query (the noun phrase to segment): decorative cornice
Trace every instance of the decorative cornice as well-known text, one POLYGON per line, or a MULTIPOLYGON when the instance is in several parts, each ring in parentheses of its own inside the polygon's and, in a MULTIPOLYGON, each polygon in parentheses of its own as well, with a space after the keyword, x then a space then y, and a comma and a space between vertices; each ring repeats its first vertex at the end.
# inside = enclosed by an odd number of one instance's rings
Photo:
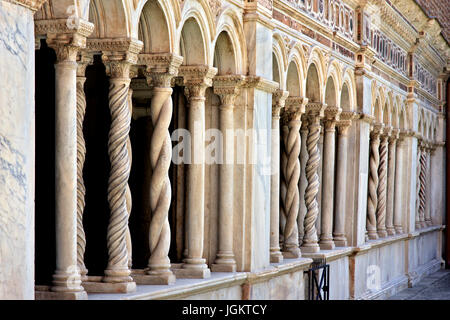
POLYGON ((89 38, 87 41, 87 50, 94 52, 101 52, 105 53, 118 52, 126 53, 134 56, 133 58, 137 63, 137 56, 142 49, 143 45, 142 41, 132 38, 111 38, 93 39, 89 38))
POLYGON ((53 19, 51 20, 36 20, 34 25, 35 27, 35 34, 38 36, 57 37, 56 36, 62 37, 64 35, 68 38, 73 37, 86 38, 91 35, 94 29, 94 24, 79 18, 74 26, 68 24, 66 19, 53 19))
POLYGON ((247 76, 246 78, 246 82, 244 86, 247 88, 252 88, 264 91, 269 93, 273 93, 280 88, 278 83, 264 78, 259 76, 247 76))
POLYGON ((306 111, 305 109, 306 114, 313 116, 317 116, 321 118, 324 116, 324 112, 327 106, 326 104, 318 102, 308 102, 306 106, 306 111))

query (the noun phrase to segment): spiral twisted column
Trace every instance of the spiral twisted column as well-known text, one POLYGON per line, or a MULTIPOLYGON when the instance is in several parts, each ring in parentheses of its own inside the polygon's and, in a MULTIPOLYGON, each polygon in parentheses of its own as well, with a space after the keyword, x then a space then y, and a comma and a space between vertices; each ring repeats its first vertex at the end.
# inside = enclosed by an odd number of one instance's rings
POLYGON ((348 140, 348 132, 352 124, 352 120, 356 117, 354 113, 349 111, 344 111, 340 113, 340 118, 337 123, 338 135, 338 141, 336 165, 336 175, 335 198, 335 216, 333 234, 333 241, 337 247, 343 247, 347 246, 347 239, 345 233, 346 194, 347 164, 348 140))
POLYGON ((418 140, 416 163, 417 163, 416 168, 416 207, 415 224, 415 228, 416 230, 421 228, 420 215, 420 189, 421 185, 420 181, 421 165, 421 157, 422 153, 421 148, 421 140, 418 140))
POLYGON ((280 213, 279 217, 280 221, 279 226, 279 230, 280 246, 283 248, 285 239, 284 238, 284 232, 286 224, 287 216, 287 210, 285 207, 285 201, 287 193, 286 168, 287 168, 288 158, 287 148, 285 147, 285 143, 283 137, 288 136, 289 134, 289 130, 288 126, 284 123, 282 123, 281 130, 280 145, 281 143, 280 154, 280 176, 281 174, 280 183, 280 203, 281 201, 280 209, 280 213))
POLYGON ((377 228, 377 220, 376 215, 378 200, 378 195, 377 191, 379 182, 378 171, 380 160, 379 154, 380 136, 382 129, 382 125, 374 125, 371 133, 370 150, 369 169, 368 194, 368 202, 367 215, 366 228, 369 239, 378 239, 377 228))
POLYGON ((298 230, 297 219, 299 211, 299 189, 298 187, 300 175, 300 162, 299 160, 301 145, 300 129, 301 125, 301 117, 304 112, 307 99, 299 97, 289 97, 286 101, 286 107, 282 115, 283 129, 283 146, 286 154, 285 167, 283 171, 284 179, 286 186, 286 191, 282 199, 286 220, 283 230, 283 244, 282 253, 284 258, 297 258, 301 256, 298 239, 298 230))
POLYGON ((421 147, 420 160, 420 170, 419 179, 420 183, 419 194, 419 215, 420 227, 422 228, 426 227, 425 217, 426 203, 426 158, 425 143, 422 143, 421 147))
POLYGON ((236 263, 233 250, 233 189, 234 145, 233 122, 234 116, 233 116, 235 100, 240 92, 240 88, 244 82, 244 76, 240 75, 228 75, 226 76, 216 76, 214 79, 214 93, 220 97, 221 103, 219 110, 220 123, 219 128, 223 135, 223 162, 219 167, 219 187, 221 191, 219 195, 219 201, 218 250, 216 258, 211 270, 217 272, 236 272, 236 263))
POLYGON ((402 197, 403 189, 405 185, 403 177, 403 160, 406 144, 404 137, 404 132, 400 132, 396 145, 396 153, 395 180, 395 184, 394 222, 395 233, 399 234, 403 233, 403 211, 402 213, 404 202, 403 204, 402 197))
POLYGON ((171 238, 171 233, 169 221, 169 212, 171 201, 171 184, 169 176, 169 170, 172 158, 172 146, 169 129, 173 113, 171 79, 178 74, 178 69, 182 62, 182 58, 172 54, 141 54, 138 61, 146 66, 144 73, 147 79, 148 86, 153 88, 149 111, 152 124, 151 138, 148 159, 150 159, 151 175, 147 192, 149 196, 150 211, 149 242, 150 255, 146 272, 146 276, 140 278, 138 283, 167 285, 175 282, 175 277, 170 269, 171 265, 169 257, 171 238))
POLYGON ((391 134, 389 139, 388 152, 388 166, 387 189, 386 218, 386 230, 388 235, 395 235, 394 220, 394 198, 395 192, 396 160, 396 143, 398 138, 399 130, 397 129, 392 129, 391 134))
POLYGON ((307 209, 304 200, 305 191, 307 186, 306 172, 306 165, 308 158, 306 143, 308 134, 308 122, 305 113, 302 117, 302 125, 300 130, 301 138, 301 142, 300 161, 301 171, 299 185, 299 190, 300 204, 298 218, 297 222, 298 226, 298 230, 299 246, 301 246, 303 242, 304 234, 304 220, 306 215, 307 209))
POLYGON ((92 31, 92 25, 79 22, 86 27, 81 30, 74 30, 74 34, 47 34, 47 44, 54 49, 56 54, 55 74, 55 199, 56 270, 53 276, 51 291, 60 294, 63 299, 66 295, 70 299, 86 298, 86 293, 81 285, 81 281, 78 263, 78 249, 77 178, 77 69, 77 55, 80 49, 85 47, 85 40, 92 31))
POLYGON ((342 110, 340 108, 333 106, 326 106, 324 124, 325 127, 323 153, 322 184, 322 203, 321 232, 319 245, 321 249, 326 250, 334 249, 335 245, 332 233, 333 229, 334 197, 335 165, 335 133, 336 121, 338 121, 342 110))
POLYGON ((86 191, 83 176, 83 169, 85 161, 86 150, 85 141, 83 133, 83 125, 86 109, 86 99, 84 89, 84 84, 86 80, 85 74, 86 68, 93 61, 92 57, 83 54, 77 56, 77 62, 78 62, 76 83, 77 107, 77 264, 80 271, 81 281, 86 280, 88 271, 85 265, 84 260, 86 241, 83 223, 83 214, 85 206, 85 195, 86 191))
POLYGON ((379 151, 380 160, 379 164, 378 173, 379 182, 377 190, 377 208, 376 212, 377 232, 379 238, 383 238, 387 236, 386 227, 386 219, 387 183, 388 157, 388 142, 390 135, 390 129, 385 127, 381 140, 379 151))
POLYGON ((430 183, 431 159, 432 147, 431 142, 428 142, 426 147, 425 158, 426 170, 425 177, 426 183, 425 187, 426 195, 426 201, 425 220, 426 226, 430 226, 432 225, 431 214, 431 187, 430 183))
POLYGON ((121 283, 134 282, 130 276, 129 261, 129 245, 127 240, 129 215, 128 208, 130 204, 127 200, 128 181, 131 167, 131 156, 128 143, 131 119, 131 115, 129 103, 130 72, 130 68, 132 64, 136 63, 137 56, 120 53, 110 53, 103 55, 103 60, 107 66, 110 77, 109 100, 109 105, 111 116, 111 123, 109 135, 108 150, 111 166, 108 187, 108 199, 110 210, 110 218, 107 231, 108 262, 103 281, 110 283, 121 283))
POLYGON ((183 77, 185 87, 189 95, 189 110, 188 123, 187 127, 191 135, 191 162, 187 167, 187 176, 186 187, 189 191, 186 196, 187 220, 187 238, 188 256, 184 259, 182 268, 189 272, 189 277, 205 278, 210 276, 210 271, 203 256, 204 224, 204 190, 205 168, 204 154, 205 118, 205 90, 212 85, 212 79, 217 72, 217 68, 212 68, 208 66, 180 66, 180 73, 183 77))
POLYGON ((305 172, 308 183, 305 192, 305 202, 307 210, 304 222, 304 236, 301 251, 307 253, 312 253, 320 251, 315 224, 319 213, 317 197, 320 185, 319 181, 318 170, 320 162, 320 154, 318 144, 320 137, 320 133, 321 129, 320 120, 323 116, 326 105, 319 103, 308 103, 306 109, 306 113, 308 121, 308 135, 306 143, 307 144, 308 160, 306 164, 305 172))
POLYGON ((272 146, 271 153, 272 166, 271 183, 271 196, 270 201, 271 205, 270 222, 270 262, 275 263, 279 263, 283 261, 283 256, 282 256, 279 243, 280 227, 280 168, 280 117, 281 109, 284 108, 286 99, 289 95, 288 91, 278 90, 272 95, 272 125, 271 142, 272 146))

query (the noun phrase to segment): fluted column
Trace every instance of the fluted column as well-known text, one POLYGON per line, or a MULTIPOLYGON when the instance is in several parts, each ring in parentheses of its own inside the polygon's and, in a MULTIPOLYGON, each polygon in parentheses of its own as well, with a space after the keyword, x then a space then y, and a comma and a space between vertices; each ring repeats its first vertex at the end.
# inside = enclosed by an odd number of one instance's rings
POLYGON ((150 159, 151 175, 148 193, 151 213, 149 231, 149 243, 150 255, 145 277, 139 277, 138 283, 149 284, 171 284, 175 282, 175 277, 170 269, 171 265, 169 257, 171 238, 171 231, 169 221, 169 210, 172 198, 171 191, 171 184, 169 176, 169 170, 172 158, 172 146, 169 129, 173 113, 171 79, 178 74, 178 69, 182 62, 182 58, 171 54, 142 54, 139 58, 141 63, 145 63, 146 69, 144 73, 147 78, 148 85, 153 88, 150 109, 150 114, 152 125, 152 131, 148 158, 150 159))
POLYGON ((334 243, 338 247, 343 247, 347 246, 347 241, 345 231, 346 200, 347 165, 348 139, 348 132, 351 125, 351 122, 354 116, 352 112, 341 112, 340 119, 337 124, 338 132, 338 146, 336 163, 337 169, 336 167, 335 208, 335 214, 333 236, 334 243))
POLYGON ((320 159, 320 154, 318 144, 320 137, 320 133, 321 129, 320 120, 323 114, 326 105, 319 103, 309 103, 306 108, 306 112, 308 121, 308 135, 306 143, 307 144, 308 158, 305 171, 308 183, 305 192, 305 202, 307 210, 304 222, 304 230, 305 234, 303 240, 301 251, 307 253, 313 253, 319 251, 318 239, 315 225, 319 211, 317 197, 320 185, 319 181, 318 170, 320 159))
POLYGON ((298 241, 298 227, 297 220, 299 209, 299 191, 298 186, 300 175, 300 162, 299 160, 301 145, 300 129, 301 125, 301 116, 304 112, 306 99, 298 97, 291 97, 286 100, 286 106, 282 114, 283 130, 283 147, 286 155, 285 166, 282 172, 286 186, 286 192, 282 195, 282 200, 286 221, 283 230, 283 244, 282 253, 284 258, 297 258, 301 256, 298 241))
POLYGON ((386 230, 388 235, 395 235, 394 220, 394 198, 395 194, 394 192, 395 188, 396 164, 396 144, 398 137, 398 129, 393 129, 390 136, 389 140, 388 151, 388 166, 387 189, 386 217, 386 230))
POLYGON ((272 101, 272 124, 271 141, 272 145, 271 154, 271 163, 272 167, 271 182, 271 199, 270 232, 270 262, 275 263, 279 263, 283 261, 283 257, 280 250, 279 239, 280 221, 279 223, 280 213, 280 114, 281 110, 285 105, 285 101, 289 94, 287 91, 279 90, 273 94, 272 101))
POLYGON ((86 109, 86 99, 84 89, 84 84, 86 80, 85 74, 86 68, 92 61, 92 57, 82 54, 78 55, 77 62, 78 62, 76 83, 77 107, 77 264, 80 271, 81 279, 82 281, 86 280, 88 271, 86 268, 84 261, 86 242, 85 234, 83 224, 83 214, 85 206, 85 187, 83 177, 83 166, 84 168, 86 150, 85 141, 83 133, 83 125, 86 109))
POLYGON ((108 187, 108 199, 110 210, 110 218, 107 231, 108 262, 103 280, 104 282, 113 283, 133 283, 133 279, 130 276, 128 242, 127 244, 128 223, 129 218, 127 197, 128 183, 131 166, 131 154, 129 153, 128 136, 130 130, 131 116, 129 105, 130 66, 135 63, 137 58, 135 54, 120 52, 108 52, 103 54, 103 58, 110 76, 109 99, 109 105, 111 116, 111 124, 109 133, 108 150, 111 166, 108 187))
POLYGON ((378 176, 379 182, 377 190, 377 206, 376 215, 377 229, 377 233, 380 238, 383 238, 387 236, 386 227, 386 220, 387 184, 388 158, 388 142, 390 134, 390 128, 385 128, 381 137, 381 141, 379 151, 379 155, 380 159, 379 161, 378 176))
POLYGON ((325 110, 324 126, 325 126, 323 153, 322 182, 322 199, 321 214, 322 212, 321 223, 320 248, 324 250, 329 250, 334 249, 335 245, 333 239, 333 223, 334 201, 335 162, 335 133, 336 121, 339 120, 341 109, 333 106, 328 106, 325 110))
POLYGON ((188 129, 191 135, 191 162, 187 168, 187 174, 186 189, 188 190, 186 203, 187 213, 187 238, 188 255, 181 268, 188 269, 191 277, 205 278, 210 276, 210 271, 203 256, 204 226, 204 190, 205 168, 204 154, 205 118, 205 90, 212 85, 212 79, 217 72, 217 69, 206 66, 180 66, 180 73, 184 78, 185 87, 188 94, 189 103, 188 129))
POLYGON ((422 228, 426 227, 425 217, 426 203, 426 158, 425 143, 424 140, 421 144, 420 151, 420 171, 419 178, 420 182, 419 193, 419 217, 420 227, 422 228))
POLYGON ((234 143, 233 126, 233 116, 235 100, 244 81, 244 77, 240 75, 231 75, 229 76, 216 76, 214 79, 214 93, 220 97, 221 103, 219 110, 220 123, 219 128, 223 136, 222 153, 222 158, 223 162, 219 165, 219 187, 220 191, 219 196, 218 239, 218 250, 215 261, 210 270, 216 272, 236 272, 236 263, 233 250, 233 191, 234 143))
POLYGON ((402 210, 404 205, 403 198, 402 193, 403 195, 404 181, 402 176, 403 166, 403 162, 406 143, 404 139, 403 133, 401 133, 398 138, 396 145, 396 150, 395 181, 395 191, 394 202, 395 200, 394 209, 394 223, 395 233, 399 234, 403 233, 403 226, 402 224, 403 214, 402 210))
POLYGON ((366 228, 369 239, 378 239, 377 228, 377 218, 376 216, 378 200, 378 195, 377 191, 379 182, 378 171, 380 159, 379 155, 380 135, 382 129, 382 125, 374 125, 372 129, 370 143, 369 175, 368 188, 368 202, 366 228))

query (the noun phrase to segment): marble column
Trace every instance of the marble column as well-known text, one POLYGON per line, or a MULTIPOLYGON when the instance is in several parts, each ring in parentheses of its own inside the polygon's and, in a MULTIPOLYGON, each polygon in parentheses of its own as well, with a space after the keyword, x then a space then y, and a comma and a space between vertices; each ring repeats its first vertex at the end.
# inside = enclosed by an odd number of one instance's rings
POLYGON ((417 153, 417 158, 416 179, 416 205, 415 224, 415 228, 416 230, 421 228, 420 215, 420 192, 421 184, 420 180, 421 168, 421 153, 422 155, 421 146, 421 140, 418 140, 417 153))
POLYGON ((234 139, 233 128, 235 99, 239 95, 241 87, 244 81, 244 77, 240 75, 230 75, 228 76, 216 76, 214 79, 214 93, 220 97, 221 103, 219 110, 219 116, 220 120, 219 129, 223 135, 222 154, 222 162, 219 166, 219 206, 218 229, 218 249, 215 261, 210 269, 215 272, 236 272, 236 263, 233 248, 233 217, 234 213, 233 208, 233 187, 234 147, 234 139))
POLYGON ((305 202, 307 210, 304 222, 304 230, 305 234, 303 240, 301 251, 307 253, 312 253, 320 251, 315 224, 319 213, 317 197, 320 186, 318 173, 318 169, 320 161, 320 154, 318 144, 320 137, 320 133, 321 129, 320 120, 323 114, 326 105, 319 103, 309 103, 306 108, 306 112, 308 121, 308 135, 306 143, 307 144, 308 158, 305 171, 308 183, 305 192, 305 202))
POLYGON ((432 147, 431 142, 428 142, 426 148, 425 158, 426 170, 426 201, 425 220, 426 226, 430 226, 432 225, 431 214, 431 155, 433 151, 432 147))
POLYGON ((394 194, 396 179, 395 181, 396 171, 396 145, 398 137, 398 129, 392 129, 391 134, 389 139, 388 152, 388 166, 387 189, 386 217, 386 230, 388 235, 395 235, 394 220, 394 202, 395 192, 394 194))
POLYGON ((379 238, 383 238, 387 236, 386 227, 386 220, 387 182, 388 160, 388 142, 390 135, 390 128, 384 128, 379 149, 379 154, 380 158, 378 172, 378 176, 379 182, 377 190, 377 208, 376 212, 377 232, 379 238))
POLYGON ((336 176, 335 199, 335 214, 334 218, 333 241, 337 247, 343 247, 347 246, 347 240, 345 232, 346 201, 347 164, 348 142, 348 134, 353 116, 353 112, 341 112, 340 119, 337 124, 338 132, 338 143, 336 165, 336 176))
POLYGON ((305 193, 306 188, 308 183, 306 176, 306 165, 308 158, 308 154, 306 144, 308 133, 308 121, 305 114, 302 117, 302 125, 300 130, 301 136, 301 144, 300 161, 301 171, 299 185, 299 191, 300 203, 298 219, 298 223, 299 245, 301 246, 303 242, 304 232, 304 221, 306 214, 307 210, 304 199, 305 193))
POLYGON ((403 196, 404 180, 402 175, 405 149, 407 145, 404 139, 403 133, 401 133, 398 138, 396 143, 396 147, 395 156, 396 154, 395 174, 394 207, 394 216, 393 221, 396 234, 403 234, 403 211, 404 205, 406 205, 403 201, 403 196))
POLYGON ((271 199, 270 232, 270 263, 279 263, 283 261, 283 257, 280 250, 279 239, 280 221, 279 223, 280 213, 280 114, 281 110, 285 105, 285 101, 289 94, 288 91, 278 90, 273 94, 272 101, 272 124, 271 141, 272 145, 271 154, 272 167, 271 184, 271 199))
POLYGON ((110 76, 109 99, 109 105, 111 116, 111 124, 109 134, 108 150, 111 166, 108 187, 108 199, 110 210, 110 219, 107 230, 108 263, 105 272, 103 282, 110 283, 127 283, 134 284, 133 280, 130 275, 129 262, 129 255, 127 239, 128 227, 128 218, 129 218, 127 198, 128 180, 130 174, 131 164, 128 142, 128 136, 130 128, 131 116, 129 105, 130 67, 135 61, 129 60, 129 57, 124 57, 124 53, 113 53, 109 52, 102 57, 107 67, 108 72, 110 76))
POLYGON ((171 265, 168 255, 171 241, 171 231, 169 221, 169 211, 172 199, 169 172, 172 156, 172 144, 169 129, 173 113, 171 79, 176 76, 183 59, 181 57, 170 54, 157 54, 153 55, 141 55, 140 60, 145 62, 146 68, 145 74, 147 78, 148 85, 152 87, 152 94, 150 110, 150 114, 152 125, 151 139, 148 158, 150 159, 151 175, 148 193, 149 195, 151 216, 149 230, 149 244, 150 254, 146 276, 141 278, 139 283, 152 284, 171 284, 175 282, 175 277, 170 269, 171 265))
POLYGON ((325 126, 323 153, 322 184, 322 190, 321 223, 320 248, 324 250, 329 250, 334 249, 335 245, 333 239, 333 223, 334 201, 335 162, 335 133, 336 121, 339 120, 339 115, 342 109, 332 106, 328 106, 325 110, 324 126, 325 126))
POLYGON ((426 203, 426 158, 425 141, 422 141, 420 148, 420 171, 419 178, 420 182, 419 195, 419 219, 420 227, 422 228, 426 227, 425 217, 426 203))
POLYGON ((85 194, 86 192, 83 177, 83 170, 85 159, 86 150, 85 141, 83 133, 83 125, 86 109, 86 99, 84 89, 84 85, 86 80, 85 73, 87 66, 92 63, 93 59, 92 57, 85 54, 79 54, 77 58, 78 65, 77 70, 76 86, 77 92, 77 264, 80 271, 81 279, 83 281, 87 280, 87 271, 84 261, 86 242, 85 234, 83 224, 83 214, 85 206, 85 194))
POLYGON ((282 120, 284 129, 282 138, 283 142, 283 146, 286 156, 283 170, 282 171, 286 185, 286 191, 282 196, 282 201, 286 220, 283 230, 283 244, 282 253, 284 258, 299 258, 301 255, 298 242, 298 227, 297 220, 299 209, 299 191, 298 187, 300 175, 300 162, 299 160, 301 145, 300 129, 301 125, 301 117, 304 112, 306 99, 299 97, 289 97, 286 102, 286 106, 282 115, 282 120))
POLYGON ((49 41, 49 46, 55 49, 56 54, 55 73, 55 198, 56 253, 56 269, 53 279, 52 292, 72 293, 82 297, 86 294, 81 284, 81 280, 77 262, 77 64, 76 60, 79 47, 57 42, 53 43, 49 41))
POLYGON ((187 128, 191 135, 191 162, 187 168, 187 174, 186 189, 190 191, 186 194, 187 224, 187 238, 188 256, 184 259, 182 267, 188 271, 189 277, 198 278, 205 278, 210 276, 210 271, 203 256, 204 228, 204 202, 205 168, 204 150, 205 146, 205 90, 212 85, 212 79, 217 72, 217 69, 206 66, 180 66, 180 73, 183 77, 186 90, 189 102, 188 119, 187 128))
POLYGON ((372 129, 370 143, 369 175, 368 188, 368 200, 366 228, 369 240, 378 239, 377 228, 377 220, 376 215, 378 200, 378 195, 377 191, 379 182, 378 173, 379 164, 380 160, 379 155, 380 135, 382 131, 382 125, 378 124, 374 124, 372 129))

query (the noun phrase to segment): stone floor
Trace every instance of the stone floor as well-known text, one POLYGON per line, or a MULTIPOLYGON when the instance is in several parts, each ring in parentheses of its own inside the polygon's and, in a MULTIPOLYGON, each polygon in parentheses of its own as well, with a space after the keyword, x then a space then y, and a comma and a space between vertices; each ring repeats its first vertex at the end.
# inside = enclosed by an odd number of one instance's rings
POLYGON ((390 300, 450 300, 450 270, 448 269, 444 270, 442 269, 428 276, 423 278, 418 284, 411 288, 408 288, 391 297, 390 296, 390 300))

